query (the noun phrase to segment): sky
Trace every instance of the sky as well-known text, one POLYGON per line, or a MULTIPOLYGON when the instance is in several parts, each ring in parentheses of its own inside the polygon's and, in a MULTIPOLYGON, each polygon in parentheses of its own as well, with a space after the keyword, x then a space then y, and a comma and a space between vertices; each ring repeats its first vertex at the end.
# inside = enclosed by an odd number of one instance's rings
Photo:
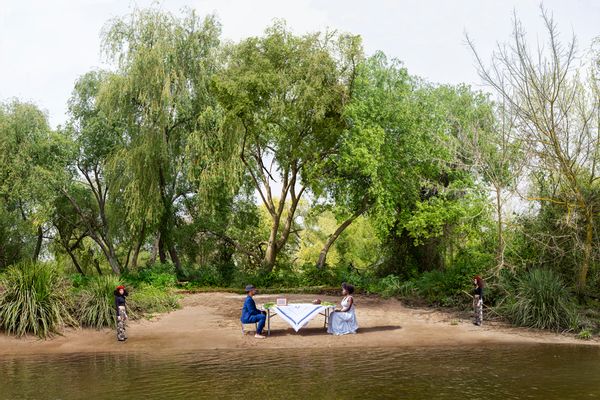
MULTIPOLYGON (((472 38, 484 59, 489 59, 497 43, 509 41, 511 32, 513 12, 517 14, 533 43, 544 39, 539 0, 320 0, 165 0, 161 1, 95 0, 0 0, 0 102, 14 98, 35 103, 47 112, 53 127, 65 123, 67 102, 77 78, 89 70, 108 67, 103 61, 100 50, 102 28, 109 19, 129 14, 136 7, 141 8, 153 5, 177 13, 184 7, 194 8, 200 15, 216 14, 222 25, 223 38, 236 41, 249 36, 260 35, 275 18, 283 18, 296 33, 319 31, 327 28, 361 35, 367 55, 379 50, 403 62, 410 73, 436 83, 466 83, 485 91, 476 70, 473 56, 465 43, 465 31, 472 38)), ((542 4, 553 16, 565 41, 575 34, 581 54, 588 49, 593 39, 600 36, 600 0, 547 0, 542 4)))

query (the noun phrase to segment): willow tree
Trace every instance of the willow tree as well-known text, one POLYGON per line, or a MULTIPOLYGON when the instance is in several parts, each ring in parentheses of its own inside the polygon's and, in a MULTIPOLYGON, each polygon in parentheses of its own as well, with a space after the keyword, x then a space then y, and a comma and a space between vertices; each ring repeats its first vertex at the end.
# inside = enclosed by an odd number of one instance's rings
POLYGON ((542 14, 547 34, 547 45, 532 52, 527 44, 525 31, 515 16, 512 44, 500 47, 494 55, 491 67, 486 67, 471 43, 474 53, 479 64, 480 75, 497 93, 503 102, 509 105, 518 126, 517 132, 529 151, 532 171, 541 173, 548 184, 557 189, 540 196, 531 196, 531 200, 553 203, 564 207, 569 222, 575 229, 580 240, 581 259, 575 279, 579 293, 583 293, 593 256, 594 238, 594 219, 600 208, 600 204, 593 190, 600 176, 600 162, 598 150, 600 143, 600 131, 598 123, 598 97, 593 85, 594 79, 582 80, 576 67, 576 47, 574 38, 566 44, 561 43, 556 26, 552 18, 542 8, 542 14))
POLYGON ((278 22, 265 31, 265 36, 248 38, 233 47, 227 60, 227 68, 215 78, 215 82, 220 102, 227 111, 229 123, 239 129, 242 139, 241 160, 271 218, 270 234, 265 243, 262 265, 265 271, 273 270, 278 254, 286 244, 294 226, 294 218, 300 200, 314 181, 319 179, 324 163, 337 152, 341 134, 344 128, 343 108, 350 96, 350 88, 356 64, 361 56, 360 38, 340 35, 315 33, 299 36, 292 34, 283 23, 278 22))
POLYGON ((220 28, 214 17, 199 18, 190 10, 181 18, 152 9, 134 12, 130 17, 110 21, 103 35, 104 50, 109 59, 116 63, 116 70, 100 93, 102 106, 109 117, 118 119, 123 127, 124 146, 112 157, 111 165, 116 191, 123 200, 128 222, 134 228, 143 232, 143 228, 157 233, 158 250, 163 263, 167 252, 180 273, 181 265, 176 243, 175 231, 183 213, 181 200, 198 191, 190 183, 189 177, 192 166, 204 163, 203 158, 207 153, 197 154, 189 151, 190 146, 197 150, 211 147, 198 144, 214 141, 220 131, 211 121, 218 125, 216 107, 211 94, 211 79, 217 68, 217 51, 219 44, 220 28))

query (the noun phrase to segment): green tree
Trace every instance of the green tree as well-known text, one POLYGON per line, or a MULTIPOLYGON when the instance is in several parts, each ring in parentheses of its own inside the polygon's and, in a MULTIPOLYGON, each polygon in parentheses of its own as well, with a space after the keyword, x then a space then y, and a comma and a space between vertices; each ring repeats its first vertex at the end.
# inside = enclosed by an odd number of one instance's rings
POLYGON ((292 230, 298 204, 311 183, 320 178, 326 161, 338 151, 340 137, 344 128, 343 107, 348 100, 355 67, 362 55, 358 37, 319 33, 300 36, 293 35, 282 22, 278 22, 268 29, 263 37, 249 38, 234 46, 230 51, 226 69, 216 76, 215 82, 220 102, 228 113, 228 124, 242 133, 240 157, 271 220, 270 233, 266 241, 262 264, 265 271, 272 271, 277 257, 286 244, 292 230))
POLYGON ((324 204, 333 211, 340 223, 324 243, 318 258, 317 267, 323 268, 330 248, 343 232, 358 218, 374 207, 381 212, 390 198, 399 194, 390 192, 390 188, 397 188, 394 176, 390 174, 390 164, 400 162, 405 155, 401 153, 387 152, 387 146, 392 136, 409 130, 411 122, 407 113, 412 90, 412 80, 400 63, 394 60, 389 62, 384 54, 379 52, 361 63, 357 69, 352 88, 352 98, 344 110, 344 116, 348 123, 348 127, 341 136, 337 151, 327 161, 323 169, 322 178, 312 185, 313 192, 324 197, 324 204))
POLYGON ((192 183, 200 181, 201 175, 218 172, 224 174, 223 169, 213 168, 212 156, 218 156, 219 161, 228 160, 224 150, 231 141, 225 139, 220 123, 220 113, 211 93, 212 76, 218 69, 217 57, 220 28, 214 17, 208 17, 202 20, 190 10, 181 18, 152 9, 134 12, 130 17, 114 20, 109 23, 103 37, 104 49, 110 60, 116 62, 117 72, 112 75, 100 94, 103 109, 122 126, 123 145, 111 158, 111 171, 116 189, 122 199, 127 222, 137 231, 157 231, 158 250, 162 262, 166 261, 166 251, 178 270, 182 272, 177 246, 177 228, 181 223, 183 200, 198 193, 198 187, 192 183))
POLYGON ((35 237, 29 257, 35 261, 39 256, 42 249, 44 234, 49 228, 48 221, 52 211, 52 203, 57 193, 56 189, 58 184, 64 177, 66 155, 70 148, 63 135, 50 129, 46 116, 36 105, 15 101, 0 105, 0 204, 3 208, 3 213, 16 225, 4 233, 8 236, 16 235, 12 238, 6 238, 12 257, 5 257, 4 263, 11 264, 18 261, 20 250, 15 250, 14 245, 28 247, 31 236, 35 237), (27 231, 17 232, 19 227, 27 231))
POLYGON ((60 240, 78 270, 80 269, 72 252, 72 246, 81 242, 82 236, 90 236, 97 244, 115 274, 121 274, 122 264, 118 259, 115 240, 116 232, 115 223, 111 219, 111 212, 121 206, 110 201, 115 199, 110 196, 110 183, 107 178, 107 165, 111 157, 124 144, 118 124, 114 123, 100 107, 98 98, 102 85, 107 82, 108 74, 101 72, 89 72, 81 77, 76 83, 69 105, 70 122, 67 129, 77 149, 77 153, 72 161, 73 181, 61 188, 63 195, 69 200, 71 207, 61 206, 64 212, 74 211, 67 220, 65 215, 57 216, 56 221, 60 240), (85 228, 76 236, 74 244, 69 244, 72 230, 77 226, 77 221, 85 228))

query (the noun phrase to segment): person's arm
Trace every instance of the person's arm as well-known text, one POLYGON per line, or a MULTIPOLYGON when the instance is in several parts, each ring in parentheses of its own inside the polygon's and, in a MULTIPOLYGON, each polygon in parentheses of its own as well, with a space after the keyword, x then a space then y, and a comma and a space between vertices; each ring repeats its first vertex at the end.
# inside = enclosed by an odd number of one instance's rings
POLYGON ((250 308, 249 307, 249 300, 250 299, 246 298, 243 304, 242 311, 242 315, 249 315, 250 308))

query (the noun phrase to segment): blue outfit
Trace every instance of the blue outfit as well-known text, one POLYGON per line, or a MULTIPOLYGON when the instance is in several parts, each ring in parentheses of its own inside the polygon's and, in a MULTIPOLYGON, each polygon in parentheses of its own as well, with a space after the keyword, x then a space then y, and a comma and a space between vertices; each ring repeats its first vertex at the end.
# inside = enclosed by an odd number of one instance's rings
POLYGON ((265 324, 266 320, 266 315, 257 309, 255 302, 251 296, 247 296, 244 303, 242 310, 241 323, 258 323, 257 330, 257 334, 261 334, 265 324))

